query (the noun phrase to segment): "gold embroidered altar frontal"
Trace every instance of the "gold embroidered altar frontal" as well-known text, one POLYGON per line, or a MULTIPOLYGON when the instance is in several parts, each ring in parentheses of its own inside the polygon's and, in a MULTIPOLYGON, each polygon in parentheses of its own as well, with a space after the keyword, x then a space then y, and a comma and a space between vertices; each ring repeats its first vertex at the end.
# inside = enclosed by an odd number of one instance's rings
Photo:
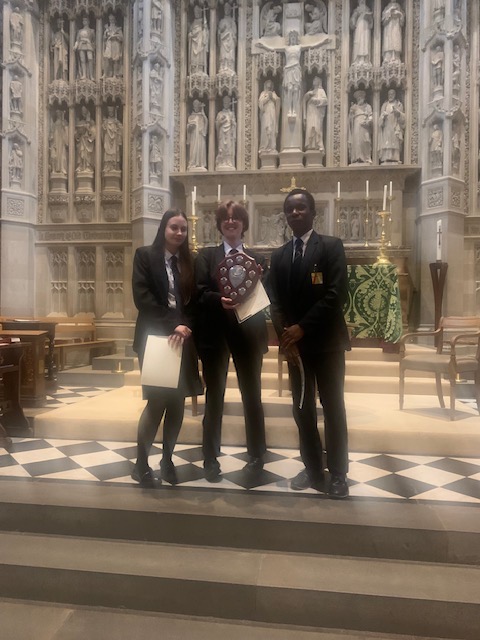
POLYGON ((392 343, 398 342, 402 334, 402 317, 397 268, 394 264, 384 264, 380 265, 348 265, 349 295, 345 311, 345 320, 353 325, 352 337, 365 338, 379 338, 392 343))

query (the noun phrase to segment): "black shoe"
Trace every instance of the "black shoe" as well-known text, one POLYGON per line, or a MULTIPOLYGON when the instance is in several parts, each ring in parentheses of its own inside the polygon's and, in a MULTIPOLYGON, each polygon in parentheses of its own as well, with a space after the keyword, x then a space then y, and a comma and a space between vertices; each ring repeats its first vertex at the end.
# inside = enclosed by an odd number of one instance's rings
MULTIPOLYGON (((149 466, 146 471, 140 471, 135 464, 131 474, 132 479, 139 483, 142 487, 153 487, 154 483, 154 478, 152 469, 149 466)), ((160 483, 161 481, 159 478, 158 480, 160 483)))
POLYGON ((304 469, 291 480, 290 486, 292 490, 297 491, 301 491, 309 488, 313 488, 319 491, 324 491, 324 478, 323 473, 319 474, 312 478, 306 469, 304 469))
POLYGON ((176 470, 173 462, 169 461, 163 462, 163 460, 160 464, 160 470, 161 478, 167 482, 172 485, 178 484, 178 480, 176 470))
POLYGON ((336 475, 332 475, 330 481, 328 492, 328 497, 336 499, 341 499, 345 498, 349 496, 349 490, 347 481, 345 476, 336 475))
POLYGON ((219 464, 216 459, 213 461, 205 462, 204 465, 205 478, 208 482, 212 483, 221 482, 221 469, 219 464))
POLYGON ((264 466, 264 462, 262 457, 252 457, 248 463, 244 466, 243 471, 244 471, 250 474, 257 474, 262 471, 264 466))

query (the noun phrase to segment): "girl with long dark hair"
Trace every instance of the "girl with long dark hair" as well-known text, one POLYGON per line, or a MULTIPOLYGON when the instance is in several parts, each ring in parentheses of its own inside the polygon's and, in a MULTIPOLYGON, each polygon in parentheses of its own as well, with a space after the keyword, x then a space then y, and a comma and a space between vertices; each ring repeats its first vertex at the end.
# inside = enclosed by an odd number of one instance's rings
POLYGON ((132 284, 134 301, 138 311, 133 347, 138 355, 141 368, 148 335, 168 336, 171 346, 183 346, 179 385, 177 389, 142 385, 143 398, 148 401, 138 423, 137 460, 131 477, 143 485, 153 485, 153 473, 148 464, 148 455, 163 417, 163 452, 160 467, 161 478, 172 484, 177 484, 176 470, 171 458, 183 420, 185 397, 200 394, 202 390, 197 367, 197 357, 191 337, 191 321, 189 316, 194 288, 193 262, 188 243, 188 223, 184 211, 173 209, 164 212, 155 240, 152 245, 138 248, 134 258, 132 284))

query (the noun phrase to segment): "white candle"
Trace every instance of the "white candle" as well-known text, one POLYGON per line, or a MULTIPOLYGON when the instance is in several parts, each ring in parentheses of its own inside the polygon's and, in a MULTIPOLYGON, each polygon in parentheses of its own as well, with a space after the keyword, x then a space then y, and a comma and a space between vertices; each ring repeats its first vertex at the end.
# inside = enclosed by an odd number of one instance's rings
POLYGON ((243 188, 243 201, 246 202, 246 197, 247 193, 246 189, 246 185, 244 183, 243 188))
POLYGON ((441 262, 442 258, 442 222, 441 220, 437 220, 436 247, 436 260, 441 262))
POLYGON ((392 181, 390 181, 389 186, 389 196, 391 200, 393 193, 393 188, 392 181))
POLYGON ((192 191, 192 216, 195 217, 195 191, 196 190, 192 191))
POLYGON ((382 210, 384 211, 386 210, 387 192, 387 185, 384 185, 383 201, 383 205, 382 210))
POLYGON ((370 181, 366 180, 366 197, 368 200, 369 196, 369 182, 370 181))
POLYGON ((197 188, 195 185, 192 193, 193 197, 193 201, 195 201, 196 203, 197 195, 197 188))
POLYGON ((338 181, 337 184, 337 198, 340 199, 340 192, 341 194, 340 187, 340 181, 338 181))
POLYGON ((221 186, 222 185, 218 184, 217 189, 217 201, 220 202, 221 200, 221 186))

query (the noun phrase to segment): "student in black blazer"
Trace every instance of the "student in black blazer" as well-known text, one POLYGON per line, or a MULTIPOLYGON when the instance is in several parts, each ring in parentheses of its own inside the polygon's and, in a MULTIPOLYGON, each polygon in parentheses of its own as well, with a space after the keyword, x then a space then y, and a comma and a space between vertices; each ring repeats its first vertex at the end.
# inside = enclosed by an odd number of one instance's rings
POLYGON ((149 334, 169 336, 169 343, 175 346, 183 345, 183 351, 179 385, 178 389, 142 386, 143 396, 148 402, 139 420, 137 446, 137 460, 131 477, 143 485, 153 485, 153 473, 148 464, 148 455, 161 421, 164 416, 162 461, 160 465, 161 477, 171 484, 177 484, 176 470, 171 458, 183 420, 185 396, 197 395, 202 392, 197 365, 197 357, 193 343, 189 310, 194 292, 193 262, 188 245, 188 222, 184 212, 177 210, 169 210, 164 213, 153 245, 137 248, 134 258, 132 284, 134 301, 139 313, 136 324, 133 347, 142 366, 146 342, 149 334))
POLYGON ((203 446, 205 478, 212 483, 220 479, 220 465, 217 459, 220 453, 222 419, 227 373, 230 353, 235 366, 244 409, 247 446, 249 457, 245 470, 249 473, 259 473, 263 467, 263 457, 266 450, 264 413, 261 398, 261 372, 263 357, 268 348, 266 322, 263 312, 258 313, 242 323, 238 323, 234 310, 237 306, 231 298, 225 297, 220 293, 216 275, 217 267, 228 253, 237 251, 247 253, 265 270, 266 264, 264 257, 244 248, 242 238, 249 225, 248 213, 241 204, 231 201, 220 204, 216 213, 216 225, 223 237, 222 245, 201 249, 195 263, 195 276, 198 299, 195 339, 203 367, 203 375, 206 386, 206 403, 203 424, 203 446))
POLYGON ((313 221, 316 214, 314 198, 307 190, 293 189, 285 199, 284 212, 294 235, 293 239, 272 253, 269 280, 272 320, 280 340, 280 345, 288 360, 293 400, 293 415, 299 430, 300 450, 305 469, 291 483, 292 490, 300 490, 313 487, 323 491, 324 485, 322 446, 317 426, 316 403, 316 385, 323 405, 327 462, 330 477, 328 492, 331 497, 342 498, 348 495, 347 475, 348 465, 347 428, 344 398, 345 351, 350 349, 349 337, 343 313, 343 307, 348 291, 345 253, 340 239, 317 234, 313 229, 313 221), (301 363, 305 373, 304 398, 302 402, 301 363))

